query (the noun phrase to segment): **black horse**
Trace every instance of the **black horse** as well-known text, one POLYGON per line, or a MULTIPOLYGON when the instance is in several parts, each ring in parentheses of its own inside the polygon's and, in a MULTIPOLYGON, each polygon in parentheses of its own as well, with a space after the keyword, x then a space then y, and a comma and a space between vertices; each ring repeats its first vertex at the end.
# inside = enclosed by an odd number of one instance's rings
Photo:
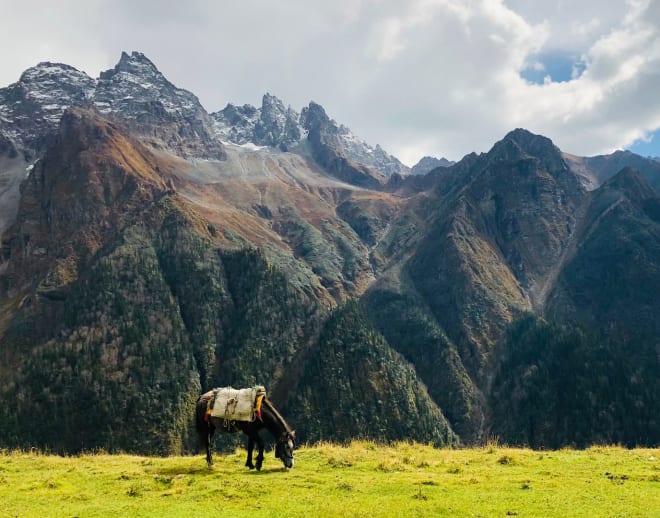
POLYGON ((263 453, 265 444, 258 432, 265 427, 276 440, 275 456, 281 460, 286 468, 292 468, 294 464, 294 457, 293 453, 295 434, 283 418, 267 398, 263 399, 261 407, 261 416, 252 422, 236 421, 227 422, 222 418, 207 415, 208 402, 213 398, 213 390, 199 396, 196 406, 196 425, 200 440, 200 444, 206 448, 206 459, 209 467, 213 464, 212 455, 212 438, 217 428, 226 432, 234 433, 240 431, 244 432, 248 437, 246 468, 261 470, 264 457, 263 453), (256 459, 256 465, 251 461, 255 443, 259 449, 256 459))

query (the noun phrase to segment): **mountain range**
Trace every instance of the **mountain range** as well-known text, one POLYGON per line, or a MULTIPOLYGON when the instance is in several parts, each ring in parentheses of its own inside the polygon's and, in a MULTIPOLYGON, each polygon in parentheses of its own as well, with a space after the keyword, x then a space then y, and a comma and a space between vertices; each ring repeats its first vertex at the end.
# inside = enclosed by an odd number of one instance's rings
POLYGON ((145 55, 133 51, 95 79, 65 64, 42 63, 23 72, 18 82, 0 89, 0 228, 1 233, 0 300, 0 445, 73 452, 95 448, 164 454, 194 449, 191 427, 196 395, 214 386, 263 384, 302 441, 345 440, 360 437, 388 440, 410 439, 442 445, 477 444, 495 435, 505 442, 540 447, 609 443, 657 445, 660 429, 660 329, 656 317, 660 308, 660 163, 626 152, 583 158, 559 150, 548 138, 515 128, 486 153, 468 155, 456 163, 427 157, 410 169, 380 147, 368 145, 313 101, 298 112, 268 93, 259 107, 229 104, 217 112, 207 113, 195 95, 171 84, 145 55))

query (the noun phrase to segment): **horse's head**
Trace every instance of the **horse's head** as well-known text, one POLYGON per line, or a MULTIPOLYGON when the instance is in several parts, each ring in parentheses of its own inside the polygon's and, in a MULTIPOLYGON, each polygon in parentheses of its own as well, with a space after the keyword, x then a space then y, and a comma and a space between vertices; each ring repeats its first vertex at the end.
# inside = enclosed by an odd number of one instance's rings
POLYGON ((281 460, 286 468, 293 468, 294 462, 294 453, 293 455, 294 445, 295 433, 284 432, 277 441, 275 451, 275 456, 281 460))

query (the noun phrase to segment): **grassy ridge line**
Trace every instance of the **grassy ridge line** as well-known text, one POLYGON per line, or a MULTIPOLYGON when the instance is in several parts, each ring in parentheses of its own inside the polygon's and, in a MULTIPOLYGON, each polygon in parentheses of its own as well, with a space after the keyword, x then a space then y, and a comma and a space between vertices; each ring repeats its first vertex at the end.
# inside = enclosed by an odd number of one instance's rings
POLYGON ((0 451, 0 517, 186 516, 217 515, 229 516, 335 516, 470 516, 655 517, 660 516, 660 449, 625 449, 617 447, 596 447, 585 450, 536 451, 491 446, 479 449, 450 450, 405 443, 385 447, 370 442, 355 442, 346 447, 326 444, 301 448, 296 455, 296 467, 290 471, 282 471, 280 462, 268 454, 262 473, 244 469, 245 451, 217 456, 214 468, 208 471, 201 456, 163 458, 99 454, 64 457, 43 454, 9 451, 0 451))

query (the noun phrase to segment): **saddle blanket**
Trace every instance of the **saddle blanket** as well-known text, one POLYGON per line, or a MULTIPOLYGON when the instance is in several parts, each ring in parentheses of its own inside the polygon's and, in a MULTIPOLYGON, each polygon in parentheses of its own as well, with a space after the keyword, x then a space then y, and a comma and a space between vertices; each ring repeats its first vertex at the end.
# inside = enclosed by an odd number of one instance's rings
POLYGON ((254 421, 255 417, 255 411, 258 410, 257 399, 258 396, 265 396, 265 388, 262 386, 256 386, 251 388, 237 389, 230 387, 226 387, 215 389, 215 400, 211 412, 211 416, 231 421, 254 421))

